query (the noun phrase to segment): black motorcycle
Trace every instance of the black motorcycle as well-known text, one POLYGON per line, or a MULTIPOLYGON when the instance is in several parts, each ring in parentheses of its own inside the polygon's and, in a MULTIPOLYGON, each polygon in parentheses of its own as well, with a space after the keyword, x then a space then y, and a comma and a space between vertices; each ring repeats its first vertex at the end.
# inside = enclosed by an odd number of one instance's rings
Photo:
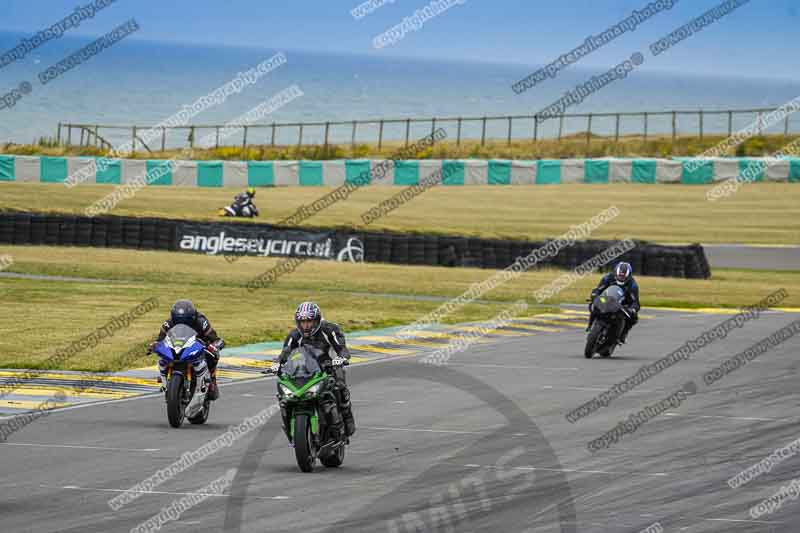
POLYGON ((612 285, 594 299, 592 306, 596 316, 587 337, 584 353, 586 358, 592 358, 595 353, 605 357, 610 357, 615 350, 625 325, 626 319, 631 317, 623 305, 625 293, 619 286, 612 285))

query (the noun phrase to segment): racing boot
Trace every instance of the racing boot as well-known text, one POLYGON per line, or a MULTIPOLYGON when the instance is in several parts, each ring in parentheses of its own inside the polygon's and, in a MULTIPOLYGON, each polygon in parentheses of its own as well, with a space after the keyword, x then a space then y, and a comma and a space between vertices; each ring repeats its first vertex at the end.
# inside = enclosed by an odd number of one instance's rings
POLYGON ((207 385, 208 388, 207 391, 208 396, 211 401, 216 401, 219 397, 219 392, 217 384, 216 375, 216 367, 210 372, 210 379, 207 385))

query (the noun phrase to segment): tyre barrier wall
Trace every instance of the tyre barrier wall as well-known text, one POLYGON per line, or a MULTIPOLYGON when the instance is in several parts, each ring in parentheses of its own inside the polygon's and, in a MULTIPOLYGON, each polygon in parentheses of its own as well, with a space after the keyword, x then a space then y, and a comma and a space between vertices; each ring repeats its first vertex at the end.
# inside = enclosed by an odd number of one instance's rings
MULTIPOLYGON (((528 255, 532 250, 544 246, 547 242, 471 238, 467 237, 336 230, 285 228, 260 224, 247 224, 231 222, 196 223, 179 220, 108 216, 92 217, 0 211, 0 244, 28 245, 32 244, 126 248, 132 249, 181 251, 181 243, 188 234, 215 237, 222 242, 222 236, 266 239, 274 242, 292 235, 294 239, 319 242, 326 239, 334 243, 327 253, 313 258, 400 264, 499 269, 507 267, 518 257, 528 255)), ((618 258, 631 263, 635 273, 641 275, 699 279, 710 278, 710 267, 701 245, 677 246, 655 244, 644 241, 635 241, 637 246, 618 258)), ((578 242, 559 251, 557 255, 538 262, 536 267, 574 268, 611 246, 615 241, 590 240, 578 242)), ((199 249, 194 253, 221 254, 219 250, 211 251, 199 249)), ((255 253, 255 255, 298 255, 282 253, 255 253)))
MULTIPOLYGON (((787 158, 778 161, 759 158, 710 158, 696 166, 692 158, 664 159, 599 158, 595 159, 532 160, 399 160, 379 177, 374 175, 371 185, 415 186, 422 179, 446 167, 444 186, 483 185, 542 185, 566 183, 674 183, 703 185, 734 178, 742 180, 800 183, 800 158, 787 158), (744 172, 752 163, 759 163, 760 167, 749 179, 744 172)), ((123 185, 147 178, 148 186, 230 187, 263 186, 337 186, 354 182, 361 173, 373 171, 382 160, 286 161, 176 161, 167 166, 163 160, 114 160, 102 171, 98 171, 92 157, 53 157, 0 155, 0 181, 50 183, 61 183, 78 179, 79 183, 123 185), (159 169, 157 179, 148 174, 159 169)))

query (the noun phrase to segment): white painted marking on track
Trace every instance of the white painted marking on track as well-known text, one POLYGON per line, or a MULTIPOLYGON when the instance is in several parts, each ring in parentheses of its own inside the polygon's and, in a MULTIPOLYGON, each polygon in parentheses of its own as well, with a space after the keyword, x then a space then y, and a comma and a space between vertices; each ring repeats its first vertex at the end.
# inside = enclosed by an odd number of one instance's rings
POLYGON ((666 412, 668 413, 662 413, 666 416, 679 416, 684 417, 707 418, 729 419, 736 420, 761 421, 777 421, 783 419, 774 418, 752 417, 738 417, 734 416, 712 415, 698 415, 686 414, 672 413, 666 412))
MULTIPOLYGON (((62 486, 38 485, 43 488, 51 488, 86 491, 103 492, 111 492, 120 493, 133 492, 143 494, 166 495, 170 495, 191 496, 196 495, 220 497, 230 497, 230 494, 209 493, 199 492, 181 492, 159 491, 148 491, 129 489, 111 489, 91 487, 81 487, 72 485, 62 486)), ((251 498, 265 500, 287 500, 291 497, 282 495, 278 496, 253 496, 248 494, 247 499, 251 498)))
MULTIPOLYGON (((626 472, 618 472, 595 470, 587 470, 558 468, 535 467, 512 467, 513 470, 537 471, 535 470, 547 471, 573 473, 606 474, 607 475, 633 475, 653 477, 664 477, 670 475, 667 473, 648 473, 626 472)), ((481 465, 470 464, 466 464, 465 467, 481 467, 481 465)), ((493 465, 487 465, 486 468, 491 468, 495 469, 500 467, 493 465)))
POLYGON ((399 431, 422 432, 436 433, 457 434, 474 434, 479 435, 488 433, 486 431, 471 431, 449 430, 435 430, 431 429, 409 428, 378 427, 370 426, 361 426, 364 428, 362 429, 388 431, 399 431))
POLYGON ((161 450, 158 448, 152 448, 138 449, 126 448, 104 447, 96 446, 74 445, 51 444, 31 443, 4 442, 0 444, 8 446, 42 447, 47 448, 59 448, 82 449, 94 450, 115 451, 144 452, 156 452, 161 450))
POLYGON ((743 519, 733 519, 711 518, 705 518, 702 520, 711 521, 717 521, 734 522, 749 523, 772 524, 782 524, 786 522, 772 521, 745 520, 743 519))
POLYGON ((493 364, 471 363, 449 363, 449 366, 487 367, 494 367, 514 369, 530 369, 543 370, 566 371, 576 371, 581 369, 574 367, 545 367, 533 365, 513 365, 493 364))

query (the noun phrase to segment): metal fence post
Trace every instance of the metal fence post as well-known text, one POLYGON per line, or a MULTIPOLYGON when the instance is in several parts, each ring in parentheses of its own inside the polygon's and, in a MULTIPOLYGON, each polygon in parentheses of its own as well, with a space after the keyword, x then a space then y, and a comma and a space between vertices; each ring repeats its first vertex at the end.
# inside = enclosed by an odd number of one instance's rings
POLYGON ((67 146, 71 146, 72 129, 72 125, 70 124, 68 125, 67 138, 67 146))
POLYGON ((382 118, 379 123, 378 145, 378 150, 381 150, 382 146, 383 135, 384 121, 382 118))
POLYGON ((703 140, 704 132, 703 124, 704 120, 704 115, 702 109, 699 113, 699 137, 701 141, 703 140))
POLYGON ((461 142, 462 119, 461 117, 460 117, 459 116, 457 123, 457 146, 460 146, 461 142))
POLYGON ((60 147, 61 143, 61 137, 62 123, 60 122, 58 123, 57 136, 57 143, 60 147))
POLYGON ((538 139, 538 129, 539 119, 538 115, 534 115, 534 120, 533 140, 535 143, 538 139))
POLYGON ((784 129, 784 136, 788 136, 789 128, 789 115, 787 114, 785 118, 784 129))
POLYGON ((162 132, 161 151, 164 152, 165 150, 165 135, 166 137, 165 127, 162 127, 162 132))
POLYGON ((562 135, 564 122, 564 118, 563 114, 559 116, 559 123, 558 138, 559 142, 562 138, 562 135))
POLYGON ((131 155, 135 155, 136 151, 136 147, 137 127, 133 125, 132 132, 132 150, 131 155))
POLYGON ((219 148, 219 138, 220 128, 221 127, 217 126, 215 128, 215 147, 218 148, 219 148))
POLYGON ((244 126, 243 137, 243 145, 242 149, 245 156, 246 158, 247 150, 247 142, 248 126, 246 125, 244 126))
POLYGON ((302 122, 299 126, 299 133, 298 142, 298 146, 302 146, 303 136, 303 126, 302 122))
POLYGON ((592 117, 593 118, 591 113, 590 112, 588 116, 587 131, 586 137, 587 147, 587 156, 588 154, 590 149, 591 139, 592 117))
POLYGON ((731 136, 732 134, 732 115, 733 115, 732 111, 729 110, 728 113, 728 136, 731 136))
POLYGON ((273 122, 271 126, 272 130, 271 131, 271 146, 273 147, 275 146, 276 138, 276 124, 273 122))
POLYGON ((352 124, 352 129, 351 146, 355 148, 356 139, 357 121, 353 121, 352 124))
POLYGON ((436 122, 436 118, 432 118, 431 140, 431 144, 435 144, 435 140, 436 122))
POLYGON ((483 116, 482 121, 482 129, 481 142, 481 146, 485 146, 486 132, 486 124, 487 118, 483 116))
POLYGON ((672 114, 672 143, 674 144, 676 140, 676 133, 677 115, 675 111, 673 111, 672 114))
POLYGON ((509 116, 508 119, 508 126, 507 141, 507 145, 510 146, 511 145, 512 131, 512 120, 513 120, 511 116, 509 116))
POLYGON ((616 117, 615 126, 615 143, 618 143, 619 141, 620 121, 620 117, 619 113, 617 113, 615 119, 616 117))
POLYGON ((410 126, 410 119, 406 119, 405 141, 405 147, 409 146, 410 126))
POLYGON ((648 133, 648 114, 646 111, 644 114, 644 139, 645 143, 647 141, 648 133))
POLYGON ((99 125, 95 125, 94 135, 95 137, 95 146, 101 146, 101 143, 99 135, 99 125))
POLYGON ((326 121, 325 125, 324 142, 324 146, 327 148, 329 140, 329 131, 330 123, 326 121))

